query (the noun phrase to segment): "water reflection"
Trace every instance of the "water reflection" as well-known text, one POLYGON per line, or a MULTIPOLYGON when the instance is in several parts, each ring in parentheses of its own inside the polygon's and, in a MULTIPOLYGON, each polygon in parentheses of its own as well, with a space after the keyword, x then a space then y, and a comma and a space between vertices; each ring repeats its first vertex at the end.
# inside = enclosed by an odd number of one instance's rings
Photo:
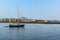
POLYGON ((21 34, 24 32, 25 28, 26 27, 9 27, 9 38, 13 40, 20 40, 21 38, 21 34))

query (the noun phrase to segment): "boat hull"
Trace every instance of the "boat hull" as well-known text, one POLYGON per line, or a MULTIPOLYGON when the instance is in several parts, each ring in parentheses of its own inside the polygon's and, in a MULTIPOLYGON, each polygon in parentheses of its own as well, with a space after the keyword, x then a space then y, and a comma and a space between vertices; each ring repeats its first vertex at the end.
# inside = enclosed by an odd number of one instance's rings
POLYGON ((9 25, 9 27, 24 27, 24 25, 9 25))

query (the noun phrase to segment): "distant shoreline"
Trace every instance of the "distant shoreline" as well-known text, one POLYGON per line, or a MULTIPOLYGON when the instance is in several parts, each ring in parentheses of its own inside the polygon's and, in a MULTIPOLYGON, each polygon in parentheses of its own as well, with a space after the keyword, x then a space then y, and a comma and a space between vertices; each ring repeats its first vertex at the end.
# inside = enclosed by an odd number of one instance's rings
MULTIPOLYGON (((60 23, 42 23, 30 22, 19 22, 21 23, 32 24, 60 24, 60 23)), ((10 23, 8 22, 0 22, 1 23, 10 23)), ((13 23, 12 21, 11 23, 13 23)), ((14 23, 16 23, 15 21, 14 23)))
POLYGON ((24 17, 19 18, 21 19, 11 18, 0 18, 0 23, 17 23, 19 21, 21 23, 26 23, 29 24, 27 23, 32 24, 60 24, 60 20, 45 20, 37 19, 33 20, 35 19, 31 19, 24 17))

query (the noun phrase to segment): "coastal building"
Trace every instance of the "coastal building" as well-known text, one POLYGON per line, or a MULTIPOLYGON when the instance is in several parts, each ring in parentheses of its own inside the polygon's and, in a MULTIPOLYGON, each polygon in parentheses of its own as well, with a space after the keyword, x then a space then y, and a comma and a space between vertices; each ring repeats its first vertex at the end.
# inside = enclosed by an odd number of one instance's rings
POLYGON ((13 18, 9 18, 10 22, 17 22, 17 19, 13 18))
POLYGON ((20 20, 22 22, 33 22, 35 20, 31 19, 25 17, 21 17, 20 20))
POLYGON ((36 23, 44 23, 46 21, 42 20, 35 20, 36 23))
POLYGON ((0 18, 0 22, 8 22, 10 20, 7 18, 0 18))

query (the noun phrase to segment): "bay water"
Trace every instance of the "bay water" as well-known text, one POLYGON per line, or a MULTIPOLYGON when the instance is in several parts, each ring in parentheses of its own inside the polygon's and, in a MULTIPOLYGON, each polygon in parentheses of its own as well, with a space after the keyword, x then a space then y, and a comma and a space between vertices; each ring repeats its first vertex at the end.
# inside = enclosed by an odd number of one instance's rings
POLYGON ((0 40, 60 40, 60 24, 25 24, 25 26, 23 27, 18 27, 20 28, 17 27, 12 28, 14 27, 11 28, 6 26, 10 25, 7 23, 0 23, 0 40))

